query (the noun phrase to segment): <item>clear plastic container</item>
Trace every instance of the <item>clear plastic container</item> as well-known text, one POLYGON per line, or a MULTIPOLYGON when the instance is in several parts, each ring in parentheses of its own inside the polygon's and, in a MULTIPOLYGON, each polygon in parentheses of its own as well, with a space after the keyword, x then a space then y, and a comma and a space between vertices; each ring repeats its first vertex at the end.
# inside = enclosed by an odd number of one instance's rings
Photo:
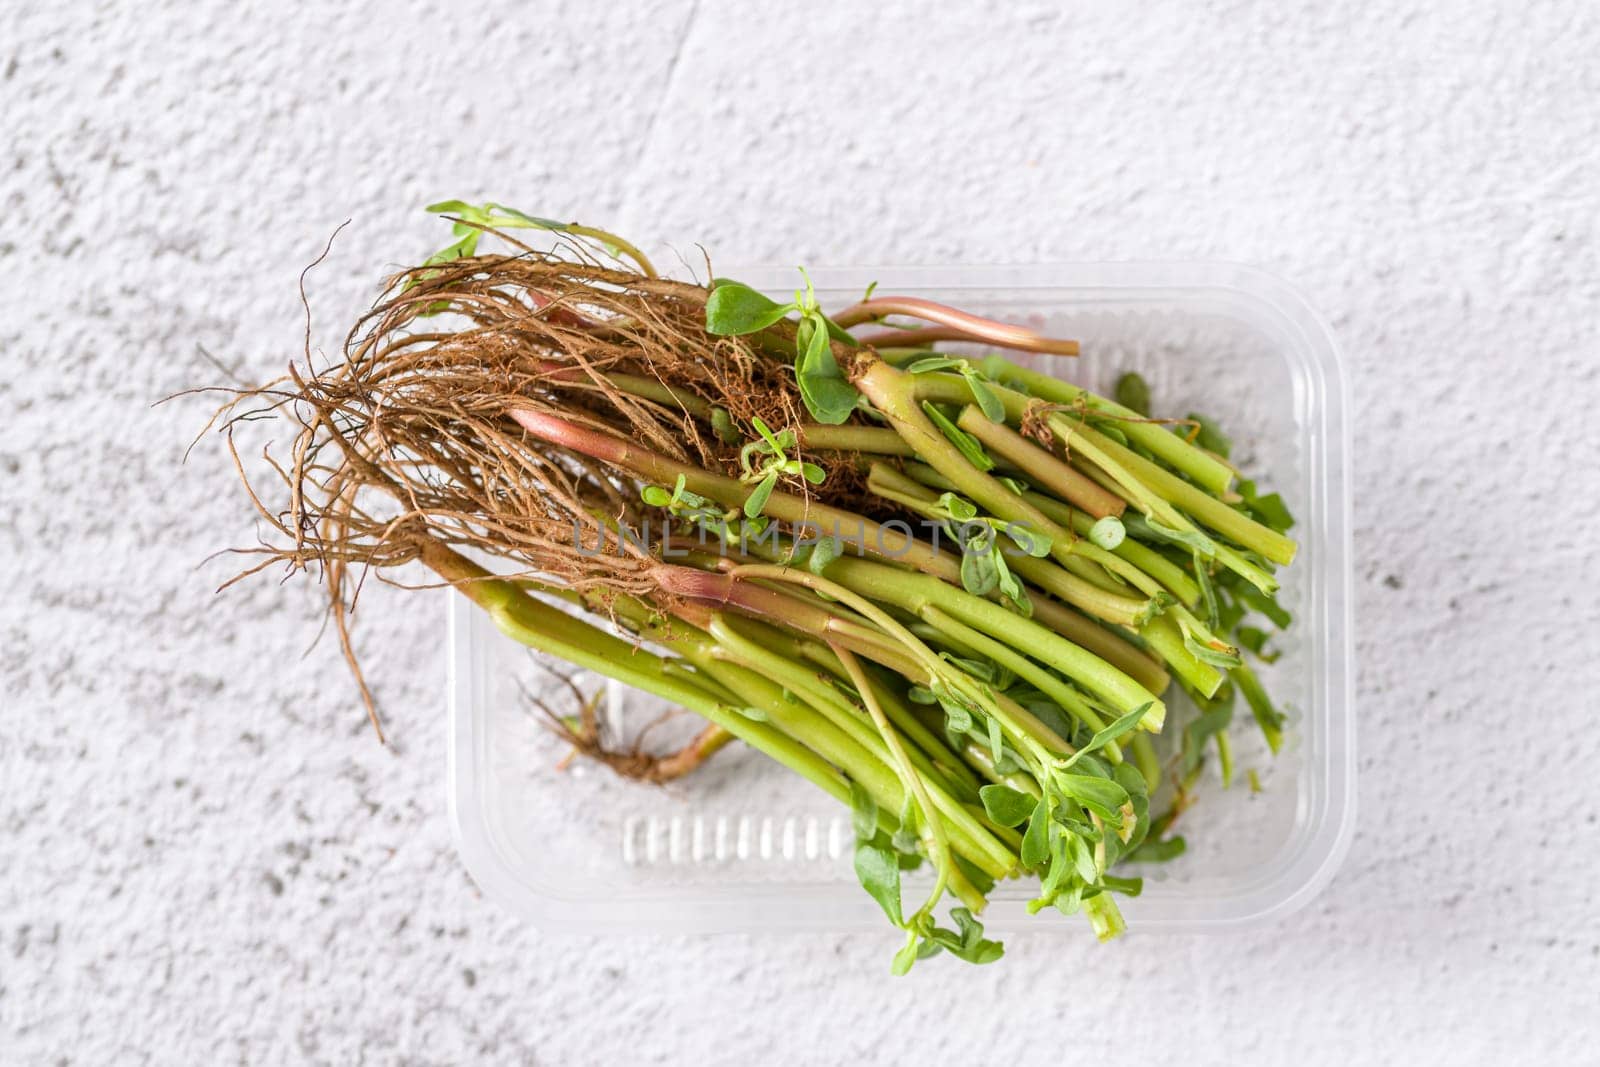
MULTIPOLYGON (((1224 792, 1210 763, 1200 805, 1181 820, 1189 851, 1172 863, 1147 869, 1144 895, 1121 903, 1131 932, 1215 930, 1285 914, 1305 904, 1331 879, 1349 843, 1355 807, 1348 397, 1336 349, 1327 327, 1293 290, 1262 271, 1213 263, 891 268, 812 271, 825 307, 840 307, 877 280, 880 292, 928 297, 1082 342, 1083 355, 1035 364, 1104 393, 1125 369, 1147 377, 1158 414, 1211 414, 1233 436, 1236 462, 1282 494, 1298 521, 1299 557, 1285 572, 1281 602, 1296 616, 1279 661, 1261 673, 1289 721, 1284 751, 1272 759, 1245 714, 1233 726, 1238 780, 1224 792), (1246 768, 1257 769, 1263 790, 1254 794, 1244 780, 1246 768)), ((487 895, 544 928, 585 933, 613 930, 696 931, 883 928, 883 915, 853 880, 849 813, 814 786, 741 746, 728 747, 690 778, 665 789, 623 781, 601 766, 557 767, 564 750, 530 705, 533 693, 558 704, 571 698, 536 655, 505 638, 461 595, 449 595, 450 791, 452 817, 463 862, 487 895)), ((997 885, 985 921, 992 931, 1087 930, 1087 924, 1052 911, 1027 916, 1030 879, 997 885)), ((581 688, 608 686, 601 713, 613 736, 631 736, 665 710, 654 698, 578 674, 581 688)), ((789 268, 728 272, 775 295, 791 293, 799 277, 789 268)), ((684 714, 660 728, 684 734, 698 724, 684 714)))

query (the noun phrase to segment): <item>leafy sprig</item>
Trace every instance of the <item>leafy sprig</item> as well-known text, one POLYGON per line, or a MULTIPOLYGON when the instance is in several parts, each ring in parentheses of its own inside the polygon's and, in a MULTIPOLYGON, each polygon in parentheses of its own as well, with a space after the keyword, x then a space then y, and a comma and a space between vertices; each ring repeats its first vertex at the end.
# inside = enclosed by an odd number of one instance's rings
POLYGON ((451 230, 458 239, 423 262, 427 267, 475 255, 480 240, 486 230, 537 229, 595 241, 613 258, 632 259, 647 276, 655 276, 656 271, 646 256, 631 243, 612 233, 574 222, 562 222, 529 214, 491 201, 478 206, 456 198, 428 205, 425 210, 437 214, 449 214, 458 217, 451 230))
POLYGON ((743 509, 746 516, 753 518, 760 515, 780 479, 787 476, 801 477, 810 485, 821 485, 825 479, 825 471, 817 464, 789 458, 788 450, 796 447, 797 439, 795 432, 787 428, 775 434, 759 416, 754 416, 751 423, 759 435, 758 439, 747 444, 740 450, 741 481, 756 484, 756 488, 746 500, 743 509))
POLYGON ((688 490, 686 475, 679 474, 671 491, 659 485, 645 485, 640 489, 641 500, 650 506, 662 508, 674 517, 690 524, 730 545, 740 543, 742 538, 760 536, 770 523, 764 515, 743 515, 739 509, 723 509, 707 498, 688 490))
POLYGON ((795 373, 802 399, 810 415, 820 423, 831 425, 843 424, 857 409, 862 400, 839 367, 832 348, 835 341, 852 347, 857 343, 822 312, 808 274, 800 267, 804 285, 790 302, 780 303, 744 284, 725 279, 716 279, 706 305, 706 332, 718 336, 740 336, 761 333, 798 312, 795 338, 795 373))
POLYGON ((916 836, 909 829, 914 816, 909 803, 900 816, 897 829, 892 835, 881 828, 877 804, 863 787, 852 781, 850 790, 852 823, 856 839, 853 866, 859 882, 894 926, 907 932, 906 942, 893 959, 891 967, 893 974, 904 975, 916 962, 944 951, 973 964, 993 963, 1003 956, 1003 944, 983 937, 983 926, 967 907, 952 907, 950 915, 956 926, 955 931, 936 925, 932 912, 933 900, 910 916, 904 916, 900 876, 908 852, 915 857, 916 836))

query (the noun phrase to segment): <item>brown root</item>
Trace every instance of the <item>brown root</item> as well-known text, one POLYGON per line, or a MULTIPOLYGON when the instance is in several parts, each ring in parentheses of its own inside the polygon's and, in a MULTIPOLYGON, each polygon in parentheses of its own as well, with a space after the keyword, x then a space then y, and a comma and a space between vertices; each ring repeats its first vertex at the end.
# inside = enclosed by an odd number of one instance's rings
POLYGON ((624 750, 607 749, 596 736, 582 733, 563 720, 557 730, 558 734, 571 745, 573 753, 606 766, 620 777, 660 785, 682 778, 701 767, 710 757, 733 739, 732 735, 716 724, 706 724, 686 745, 665 755, 646 752, 638 742, 624 750))
POLYGON ((717 751, 733 740, 733 736, 716 724, 707 724, 688 742, 676 750, 660 754, 645 751, 645 740, 655 727, 683 713, 680 709, 670 710, 645 726, 626 748, 608 748, 603 741, 597 710, 604 689, 585 695, 570 678, 552 670, 569 691, 578 709, 577 715, 564 716, 553 710, 546 702, 530 693, 525 695, 541 714, 548 728, 572 748, 557 766, 564 771, 576 757, 586 758, 606 766, 620 777, 660 785, 680 778, 699 768, 717 751))
MULTIPOLYGON (((621 470, 528 435, 510 416, 511 411, 543 412, 632 441, 685 465, 738 476, 740 443, 720 436, 707 414, 720 409, 747 440, 756 416, 775 429, 799 425, 803 407, 786 361, 748 338, 711 336, 703 329, 707 289, 603 265, 567 247, 555 253, 483 256, 401 271, 346 338, 342 359, 321 365, 308 361, 260 388, 240 392, 217 414, 240 477, 267 531, 260 544, 235 551, 258 559, 225 585, 275 564, 318 572, 326 579, 332 622, 376 729, 376 705, 351 644, 348 616, 368 575, 394 583, 397 569, 422 558, 430 544, 501 562, 494 570, 586 595, 601 606, 618 593, 660 599, 644 524, 659 524, 662 514, 641 504, 641 482, 621 470), (265 416, 287 416, 296 432, 285 459, 260 454, 270 477, 256 485, 235 447, 235 432, 265 416), (661 389, 618 388, 620 381, 656 383, 661 389), (605 531, 606 551, 592 549, 605 531)), ((661 781, 697 764, 722 743, 713 733, 668 758, 604 751, 594 735, 580 731, 572 740, 583 752, 635 775, 661 781)), ((829 494, 861 481, 852 456, 816 457, 833 477, 829 494)), ((781 346, 793 327, 779 326, 763 342, 781 346)))

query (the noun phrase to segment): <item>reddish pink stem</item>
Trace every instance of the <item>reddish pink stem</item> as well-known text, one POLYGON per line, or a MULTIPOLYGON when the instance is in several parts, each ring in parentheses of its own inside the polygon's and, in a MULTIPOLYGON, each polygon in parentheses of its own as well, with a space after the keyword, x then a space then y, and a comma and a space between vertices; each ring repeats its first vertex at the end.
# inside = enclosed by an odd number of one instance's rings
POLYGON ((877 348, 919 346, 941 341, 977 342, 982 340, 963 330, 951 327, 933 326, 919 328, 899 327, 888 324, 889 328, 881 332, 859 336, 857 339, 861 344, 877 348))
POLYGON ((1078 355, 1079 342, 1049 338, 1022 327, 979 317, 949 306, 918 298, 892 296, 873 298, 848 307, 832 318, 840 326, 846 328, 894 314, 917 318, 962 331, 968 339, 986 341, 1008 348, 1063 355, 1078 355))
MULTIPOLYGON (((682 473, 688 490, 729 507, 741 507, 755 487, 662 455, 637 444, 542 411, 518 408, 510 411, 508 415, 534 437, 622 469, 643 480, 662 486, 671 486, 682 473)), ((781 522, 810 525, 863 546, 865 551, 953 582, 959 580, 959 561, 920 540, 894 522, 884 525, 847 510, 828 506, 816 500, 778 490, 769 496, 764 513, 781 522)))

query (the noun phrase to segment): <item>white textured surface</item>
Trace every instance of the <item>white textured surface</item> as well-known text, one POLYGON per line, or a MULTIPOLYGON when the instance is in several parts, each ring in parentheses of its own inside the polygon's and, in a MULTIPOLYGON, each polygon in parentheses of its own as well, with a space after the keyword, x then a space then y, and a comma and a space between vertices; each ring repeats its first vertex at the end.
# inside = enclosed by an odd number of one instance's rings
POLYGON ((1059 12, 1049 4, 837 5, 488 3, 288 12, 206 1, 8 6, 0 39, 0 261, 11 284, 0 379, 0 589, 0 1062, 331 1062, 1018 1062, 1063 1040, 1075 1059, 1113 1050, 1119 1062, 1577 1062, 1594 1057, 1600 984, 1600 807, 1592 788, 1600 653, 1596 322, 1600 320, 1600 20, 1591 4, 1193 5, 1059 12), (365 603, 362 631, 397 746, 373 744, 331 641, 300 658, 316 624, 316 589, 264 580, 214 600, 224 565, 194 566, 209 550, 248 539, 252 526, 213 442, 177 467, 202 405, 149 401, 217 374, 196 345, 253 379, 279 370, 302 345, 295 277, 342 218, 355 218, 310 284, 324 345, 369 291, 374 269, 437 242, 438 227, 414 209, 436 195, 490 196, 745 262, 955 261, 1215 257, 1259 263, 1294 279, 1338 329, 1355 383, 1361 828, 1342 874, 1310 909, 1269 929, 1201 939, 1013 940, 1005 963, 979 971, 942 966, 890 981, 888 936, 571 941, 524 929, 480 900, 455 861, 445 814, 438 612, 382 590, 365 603))

